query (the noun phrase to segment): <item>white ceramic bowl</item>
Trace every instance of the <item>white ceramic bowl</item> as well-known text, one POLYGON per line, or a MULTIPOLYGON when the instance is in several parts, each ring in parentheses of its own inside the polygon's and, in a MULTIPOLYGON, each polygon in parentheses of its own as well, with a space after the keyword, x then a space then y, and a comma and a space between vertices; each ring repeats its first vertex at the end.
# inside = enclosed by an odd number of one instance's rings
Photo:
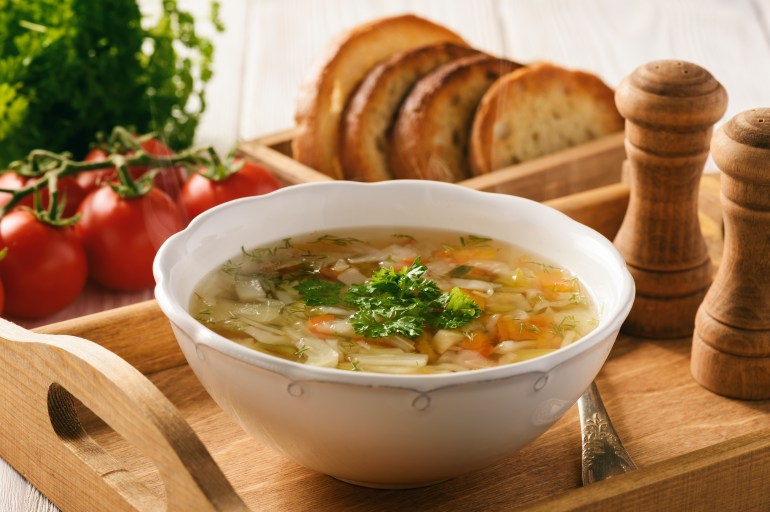
POLYGON ((440 481, 487 466, 513 453, 539 436, 573 405, 600 370, 632 305, 635 287, 621 256, 610 242, 596 232, 539 203, 507 195, 478 192, 460 186, 435 182, 402 180, 375 184, 332 182, 292 186, 264 196, 238 200, 206 212, 160 247, 154 266, 157 302, 170 320, 180 346, 191 368, 214 400, 255 437, 303 465, 346 481, 376 487, 414 487, 440 481), (217 335, 196 321, 186 309, 194 287, 207 272, 240 252, 242 246, 262 246, 295 235, 364 226, 433 227, 474 234, 509 242, 564 266, 578 275, 600 312, 599 326, 578 342, 542 357, 512 365, 454 374, 408 376, 352 372, 302 365, 254 351, 217 335))

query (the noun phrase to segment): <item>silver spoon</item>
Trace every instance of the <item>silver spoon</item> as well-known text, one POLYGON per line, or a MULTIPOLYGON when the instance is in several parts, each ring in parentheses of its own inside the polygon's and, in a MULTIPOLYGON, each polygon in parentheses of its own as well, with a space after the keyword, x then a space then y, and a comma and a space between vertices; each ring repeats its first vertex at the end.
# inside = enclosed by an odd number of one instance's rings
POLYGON ((580 398, 578 402, 582 436, 582 477, 583 485, 587 485, 607 478, 634 470, 636 466, 632 459, 623 446, 609 418, 596 385, 593 381, 580 398))

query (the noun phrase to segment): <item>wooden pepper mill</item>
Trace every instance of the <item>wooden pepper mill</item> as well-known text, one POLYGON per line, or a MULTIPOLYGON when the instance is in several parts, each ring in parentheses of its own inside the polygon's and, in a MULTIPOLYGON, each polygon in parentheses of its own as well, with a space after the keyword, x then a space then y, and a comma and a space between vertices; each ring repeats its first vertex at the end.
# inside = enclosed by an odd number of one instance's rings
POLYGON ((723 210, 725 232, 723 258, 712 286, 697 313, 692 348, 691 369, 695 380, 705 387, 722 395, 745 399, 770 399, 770 107, 743 112, 732 119, 716 133, 711 147, 714 160, 723 173, 721 180, 721 202, 723 210))
POLYGON ((689 62, 664 60, 644 64, 623 80, 616 92, 616 105, 625 119, 625 143, 630 193, 628 209, 614 243, 625 258, 636 285, 636 296, 633 308, 623 327, 624 332, 638 336, 656 338, 673 338, 689 336, 693 330, 695 314, 712 280, 713 270, 698 220, 698 196, 700 180, 708 154, 713 125, 725 113, 728 97, 720 83, 703 68, 689 62))

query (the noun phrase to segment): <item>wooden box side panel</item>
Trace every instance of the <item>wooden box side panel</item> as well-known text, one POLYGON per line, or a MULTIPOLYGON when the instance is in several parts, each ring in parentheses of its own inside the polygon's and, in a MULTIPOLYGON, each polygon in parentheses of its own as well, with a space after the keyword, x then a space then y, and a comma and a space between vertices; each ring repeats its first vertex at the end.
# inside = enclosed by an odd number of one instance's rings
MULTIPOLYGON (((462 181, 457 183, 478 190, 511 194, 539 201, 547 200, 620 182, 622 165, 625 158, 624 133, 615 134, 549 155, 462 181)), ((292 129, 242 143, 238 147, 239 153, 260 163, 276 174, 284 183, 293 184, 331 180, 331 178, 294 160, 291 151, 292 129)))
POLYGON ((542 501, 524 509, 531 512, 569 510, 573 511, 612 512, 620 510, 686 510, 755 511, 766 510, 770 502, 770 429, 752 433, 652 465, 627 474, 572 491, 555 498, 542 501))

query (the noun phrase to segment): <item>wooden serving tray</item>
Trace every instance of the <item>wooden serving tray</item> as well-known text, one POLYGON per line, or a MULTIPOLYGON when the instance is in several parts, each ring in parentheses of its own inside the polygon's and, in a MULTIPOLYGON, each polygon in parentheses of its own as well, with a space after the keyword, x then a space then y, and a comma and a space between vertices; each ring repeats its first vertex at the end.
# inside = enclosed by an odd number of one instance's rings
MULTIPOLYGON (((153 300, 48 326, 32 332, 0 320, 0 416, 0 454, 63 510, 176 510, 180 511, 285 510, 594 510, 598 511, 637 510, 767 510, 770 499, 770 401, 751 402, 727 399, 706 391, 694 382, 689 371, 690 339, 646 340, 620 336, 597 381, 618 432, 640 468, 633 472, 581 488, 581 438, 576 407, 527 448, 491 467, 434 486, 410 490, 377 490, 356 487, 301 467, 250 438, 212 402, 187 365, 165 319, 153 300)), ((721 227, 717 197, 719 180, 709 176, 702 181, 701 224, 715 262, 721 255, 721 227)), ((579 215, 598 208, 607 190, 588 196, 559 200, 579 215)))
MULTIPOLYGON (((620 182, 622 163, 625 157, 624 132, 618 133, 549 155, 459 182, 459 184, 479 190, 512 194, 539 201, 544 201, 598 188, 620 182)), ((331 178, 293 159, 291 147, 294 130, 289 130, 243 142, 238 147, 239 153, 264 165, 286 183, 291 184, 331 180, 331 178)))

